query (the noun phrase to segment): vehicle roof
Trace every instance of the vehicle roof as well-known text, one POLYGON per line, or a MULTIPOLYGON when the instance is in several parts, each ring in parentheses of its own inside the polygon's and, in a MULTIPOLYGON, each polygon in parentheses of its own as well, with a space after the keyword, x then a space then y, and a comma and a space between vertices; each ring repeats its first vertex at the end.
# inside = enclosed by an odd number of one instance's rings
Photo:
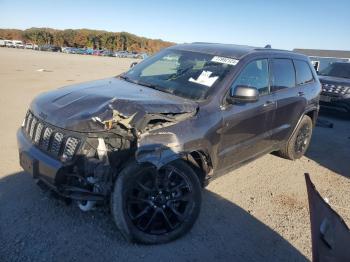
POLYGON ((214 55, 229 57, 240 59, 248 54, 255 53, 260 53, 265 52, 271 54, 284 54, 297 57, 308 58, 304 55, 290 51, 277 49, 256 47, 251 46, 230 44, 211 43, 195 42, 197 43, 183 44, 175 45, 168 48, 169 49, 189 51, 205 53, 209 54, 214 55))

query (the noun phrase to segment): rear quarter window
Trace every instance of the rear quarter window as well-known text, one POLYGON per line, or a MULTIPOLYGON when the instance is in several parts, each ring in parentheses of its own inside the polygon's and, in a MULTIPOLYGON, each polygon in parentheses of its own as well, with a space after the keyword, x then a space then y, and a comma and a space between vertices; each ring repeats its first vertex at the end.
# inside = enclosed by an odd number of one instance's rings
POLYGON ((271 62, 270 66, 271 70, 271 91, 274 92, 284 89, 289 88, 295 87, 295 72, 293 63, 291 59, 272 59, 271 62))
POLYGON ((297 85, 301 85, 309 83, 314 81, 313 75, 309 65, 307 62, 300 60, 294 60, 294 62, 296 73, 296 83, 297 85))

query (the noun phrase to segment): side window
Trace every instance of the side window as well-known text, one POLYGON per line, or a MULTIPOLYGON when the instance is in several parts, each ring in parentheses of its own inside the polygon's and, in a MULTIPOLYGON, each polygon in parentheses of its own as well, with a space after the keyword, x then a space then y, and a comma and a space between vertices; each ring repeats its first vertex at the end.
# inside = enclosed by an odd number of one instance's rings
POLYGON ((249 63, 242 71, 238 77, 235 81, 233 85, 234 87, 239 86, 247 86, 254 87, 258 89, 261 95, 269 93, 269 78, 268 65, 268 61, 267 59, 263 59, 261 60, 257 60, 249 63))
POLYGON ((296 81, 297 85, 300 85, 312 82, 314 80, 313 75, 310 68, 308 63, 304 61, 298 60, 294 60, 294 62, 296 73, 296 81))
POLYGON ((272 59, 271 62, 271 91, 273 92, 287 88, 290 88, 295 87, 295 72, 292 60, 288 59, 272 59))

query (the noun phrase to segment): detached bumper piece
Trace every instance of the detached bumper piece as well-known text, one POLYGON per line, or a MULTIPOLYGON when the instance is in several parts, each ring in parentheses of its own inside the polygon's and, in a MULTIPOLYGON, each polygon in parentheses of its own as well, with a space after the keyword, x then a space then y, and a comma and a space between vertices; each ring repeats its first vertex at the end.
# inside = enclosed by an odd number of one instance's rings
POLYGON ((313 261, 350 261, 350 231, 344 221, 322 198, 315 188, 310 179, 309 174, 305 174, 309 202, 311 226, 312 238, 312 251, 313 261))

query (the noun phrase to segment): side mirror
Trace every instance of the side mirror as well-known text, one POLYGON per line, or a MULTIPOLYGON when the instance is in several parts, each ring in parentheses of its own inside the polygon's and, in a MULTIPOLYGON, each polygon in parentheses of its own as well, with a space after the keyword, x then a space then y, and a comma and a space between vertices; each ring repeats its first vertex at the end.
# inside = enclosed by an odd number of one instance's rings
POLYGON ((131 62, 130 68, 132 68, 139 63, 137 62, 133 62, 132 64, 131 62))
POLYGON ((237 103, 249 103, 258 101, 259 97, 259 91, 256 89, 258 88, 247 86, 234 86, 236 87, 231 87, 229 95, 227 99, 228 102, 232 104, 237 103))

